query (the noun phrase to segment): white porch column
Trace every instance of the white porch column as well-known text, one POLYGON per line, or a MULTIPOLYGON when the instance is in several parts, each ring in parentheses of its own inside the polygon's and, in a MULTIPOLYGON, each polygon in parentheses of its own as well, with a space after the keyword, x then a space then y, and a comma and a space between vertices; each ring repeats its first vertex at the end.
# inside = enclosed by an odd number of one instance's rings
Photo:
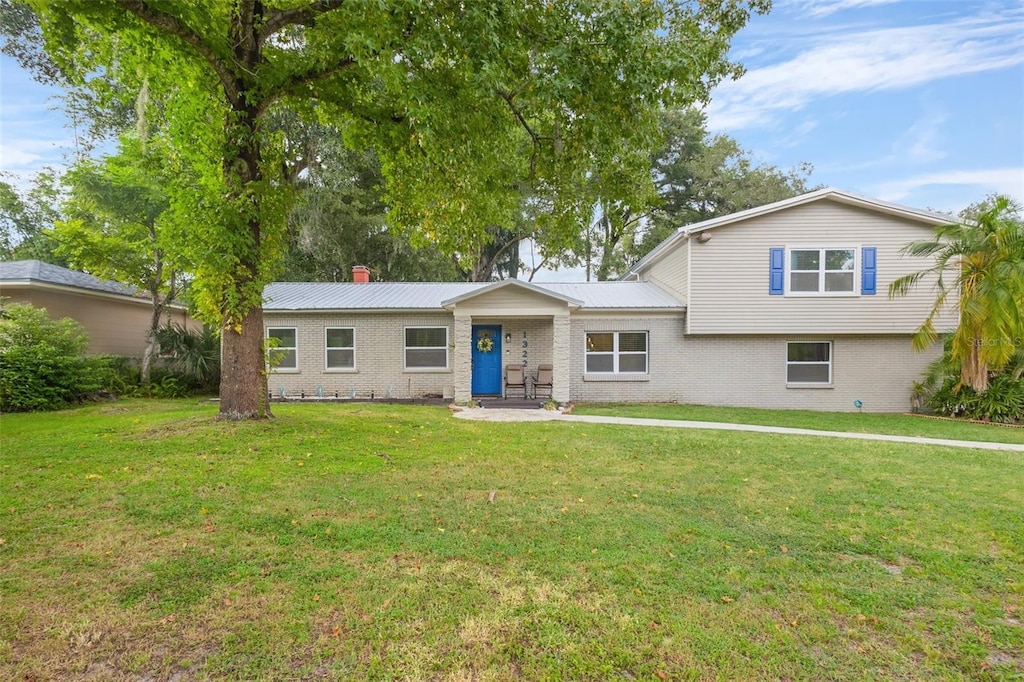
POLYGON ((568 311, 563 314, 556 314, 553 318, 553 375, 552 398, 559 403, 568 402, 570 397, 570 359, 571 355, 570 340, 570 319, 568 311))
POLYGON ((454 401, 458 403, 468 402, 471 398, 472 384, 472 316, 468 314, 459 314, 457 311, 454 315, 454 338, 450 341, 453 345, 454 401))

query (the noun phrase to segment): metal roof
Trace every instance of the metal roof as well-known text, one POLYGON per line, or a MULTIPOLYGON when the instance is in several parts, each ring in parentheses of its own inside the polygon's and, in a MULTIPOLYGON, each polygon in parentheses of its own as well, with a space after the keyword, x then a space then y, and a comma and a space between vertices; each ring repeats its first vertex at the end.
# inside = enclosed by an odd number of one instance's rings
POLYGON ((36 282, 76 288, 92 290, 135 298, 145 296, 140 289, 113 281, 101 280, 91 275, 35 260, 24 260, 20 261, 0 262, 0 285, 18 282, 36 282))
MULTIPOLYGON (((275 282, 264 289, 264 311, 279 311, 354 310, 442 310, 444 302, 456 298, 461 299, 480 290, 493 287, 495 283, 408 283, 392 282, 350 283, 293 283, 275 282)), ((686 305, 654 284, 643 282, 591 282, 587 283, 530 283, 530 286, 548 291, 562 298, 579 300, 583 309, 684 309, 686 305)))

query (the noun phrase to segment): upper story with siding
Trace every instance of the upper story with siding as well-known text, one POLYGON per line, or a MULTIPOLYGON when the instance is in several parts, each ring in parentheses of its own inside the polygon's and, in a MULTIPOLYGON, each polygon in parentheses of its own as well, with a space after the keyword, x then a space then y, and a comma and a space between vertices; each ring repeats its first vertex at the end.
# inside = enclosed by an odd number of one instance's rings
MULTIPOLYGON (((935 227, 950 222, 951 217, 887 203, 833 189, 827 189, 681 228, 627 272, 626 278, 652 282, 672 291, 687 304, 687 334, 910 334, 923 322, 934 302, 933 282, 923 281, 907 296, 889 300, 888 285, 899 277, 926 269, 934 264, 929 258, 911 257, 900 252, 908 243, 933 238, 935 227)), ((957 322, 952 314, 937 321, 939 331, 951 331, 957 322)))

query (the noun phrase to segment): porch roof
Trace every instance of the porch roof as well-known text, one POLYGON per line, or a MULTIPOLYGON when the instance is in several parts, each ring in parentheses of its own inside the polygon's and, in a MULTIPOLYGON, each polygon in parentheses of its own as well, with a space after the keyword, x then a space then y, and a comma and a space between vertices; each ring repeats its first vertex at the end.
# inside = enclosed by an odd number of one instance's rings
MULTIPOLYGON (((268 285, 264 290, 264 310, 268 312, 331 311, 349 310, 353 311, 444 310, 444 304, 483 292, 482 290, 495 287, 495 283, 412 283, 390 282, 354 283, 298 283, 276 282, 268 285)), ((620 282, 555 283, 520 283, 576 305, 582 309, 605 310, 685 309, 686 305, 656 285, 648 282, 620 282)))

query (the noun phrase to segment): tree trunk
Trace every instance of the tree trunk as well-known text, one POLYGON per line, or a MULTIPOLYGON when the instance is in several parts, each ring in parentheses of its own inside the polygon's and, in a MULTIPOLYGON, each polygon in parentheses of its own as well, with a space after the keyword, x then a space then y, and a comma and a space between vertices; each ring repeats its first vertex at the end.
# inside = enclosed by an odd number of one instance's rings
POLYGON ((164 308, 164 303, 161 299, 159 293, 151 292, 153 299, 150 327, 147 336, 147 344, 145 348, 141 362, 140 371, 140 383, 144 388, 150 384, 150 378, 152 362, 156 351, 157 339, 157 334, 164 308))
POLYGON ((615 230, 611 220, 607 215, 602 217, 602 222, 604 230, 601 259, 597 272, 597 281, 607 281, 611 274, 613 267, 613 255, 618 242, 622 233, 615 230))
POLYGON ((961 365, 961 385, 970 387, 980 394, 988 390, 988 369, 987 364, 982 358, 979 344, 976 339, 969 347, 961 365))
MULTIPOLYGON (((166 301, 161 298, 160 288, 164 278, 163 253, 157 244, 157 237, 155 221, 150 220, 147 226, 150 241, 154 249, 154 267, 152 276, 148 283, 148 292, 151 297, 152 303, 151 320, 147 338, 147 344, 142 358, 140 370, 140 383, 142 387, 148 387, 150 383, 151 365, 156 348, 157 340, 156 336, 160 326, 160 321, 166 301)), ((173 297, 173 281, 169 288, 173 297)))
POLYGON ((264 328, 262 307, 256 307, 242 319, 239 330, 229 325, 222 328, 220 400, 220 418, 230 420, 259 419, 271 416, 264 353, 264 328))
MULTIPOLYGON (((252 307, 246 303, 226 304, 222 311, 222 365, 219 418, 228 420, 259 419, 270 417, 264 346, 263 310, 259 302, 252 307)), ((235 131, 234 154, 224 155, 223 170, 227 186, 232 188, 230 199, 239 209, 233 218, 238 222, 231 226, 240 233, 247 233, 247 240, 236 247, 238 264, 232 282, 241 301, 249 301, 245 289, 259 279, 259 265, 262 255, 262 228, 259 204, 264 189, 260 187, 264 178, 260 164, 259 118, 257 110, 247 103, 239 102, 229 116, 229 130, 235 131)))

